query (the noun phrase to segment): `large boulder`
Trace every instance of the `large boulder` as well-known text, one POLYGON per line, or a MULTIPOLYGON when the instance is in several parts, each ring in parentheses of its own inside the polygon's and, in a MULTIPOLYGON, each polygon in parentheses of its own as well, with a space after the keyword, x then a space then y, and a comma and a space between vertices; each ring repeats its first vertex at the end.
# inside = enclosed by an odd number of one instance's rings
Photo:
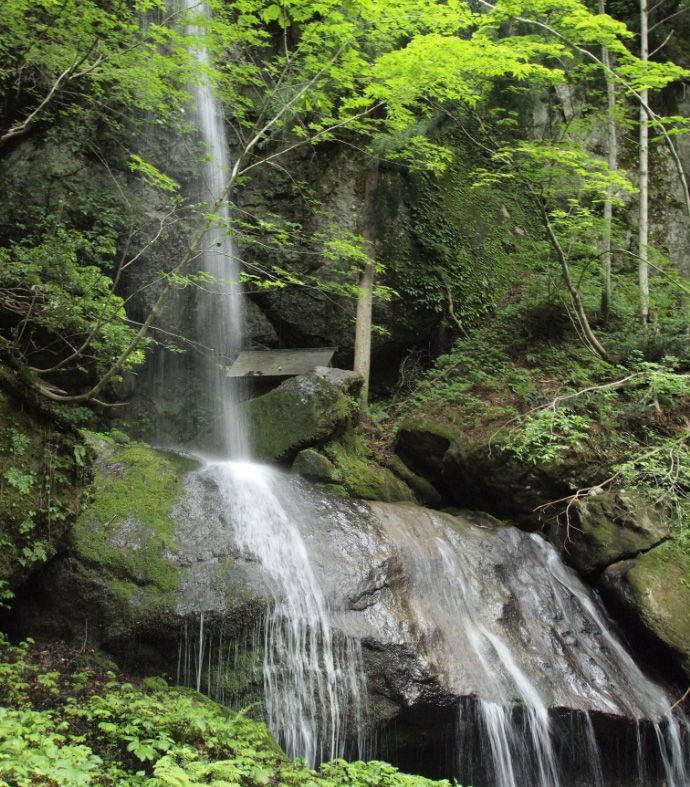
POLYGON ((621 614, 632 620, 635 627, 642 627, 645 633, 679 658, 686 672, 690 677, 690 555, 672 542, 666 542, 637 557, 616 563, 607 568, 602 577, 601 583, 604 593, 611 597, 621 614))
POLYGON ((631 720, 658 718, 670 704, 669 696, 635 667, 589 592, 543 538, 508 526, 494 527, 487 518, 457 517, 409 504, 369 503, 339 498, 286 474, 246 462, 217 462, 199 466, 191 460, 142 445, 100 445, 94 498, 77 523, 71 553, 57 560, 19 597, 16 617, 25 633, 106 648, 131 670, 170 674, 194 685, 211 686, 213 695, 245 704, 260 695, 266 658, 270 667, 271 707, 293 707, 290 675, 300 675, 315 643, 329 643, 338 697, 344 709, 367 707, 362 724, 385 731, 392 756, 401 760, 412 752, 431 754, 442 732, 452 737, 460 706, 466 723, 477 729, 483 713, 501 714, 501 723, 511 725, 514 708, 522 708, 528 736, 545 735, 547 717, 566 740, 573 730, 559 728, 563 718, 582 725, 586 713, 599 733, 623 744, 631 720), (365 706, 354 679, 356 666, 369 694, 365 706))
POLYGON ((658 512, 633 493, 620 491, 603 493, 578 498, 564 515, 559 516, 549 532, 549 538, 578 570, 587 575, 598 573, 611 564, 645 552, 670 536, 669 522, 658 512))
POLYGON ((234 636, 254 625, 261 608, 261 589, 252 581, 234 543, 217 490, 194 471, 200 466, 196 460, 173 452, 155 450, 141 443, 118 444, 98 438, 92 440, 97 456, 93 496, 76 521, 66 553, 53 561, 18 593, 17 625, 41 639, 59 639, 105 649, 125 666, 145 672, 173 672, 180 632, 190 619, 197 620, 200 612, 216 619, 234 636))
POLYGON ((288 462, 303 448, 324 443, 336 433, 352 423, 359 409, 357 397, 362 383, 361 377, 354 372, 318 366, 312 372, 288 379, 271 392, 247 401, 243 406, 241 416, 248 420, 253 453, 257 459, 272 462, 288 462))

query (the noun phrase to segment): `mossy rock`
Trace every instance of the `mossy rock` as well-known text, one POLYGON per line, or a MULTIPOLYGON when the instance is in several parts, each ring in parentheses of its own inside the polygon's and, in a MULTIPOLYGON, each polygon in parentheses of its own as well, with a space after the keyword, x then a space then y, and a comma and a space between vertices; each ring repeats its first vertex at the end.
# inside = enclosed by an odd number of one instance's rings
POLYGON ((266 604, 257 580, 249 575, 255 563, 239 560, 218 488, 200 471, 198 462, 173 452, 156 450, 142 443, 119 444, 101 436, 90 437, 97 457, 92 498, 76 521, 67 553, 49 564, 16 598, 18 636, 30 635, 41 641, 57 639, 103 649, 139 673, 173 670, 179 641, 190 620, 192 633, 203 613, 206 629, 221 626, 229 638, 244 630, 253 632, 266 604))
POLYGON ((669 537, 670 527, 660 514, 632 493, 622 491, 604 493, 579 499, 571 506, 571 528, 564 522, 560 522, 550 530, 549 539, 578 570, 586 574, 598 573, 607 566, 646 551, 669 537))
POLYGON ((407 467, 430 483, 439 490, 443 485, 443 468, 446 452, 459 436, 455 431, 430 419, 415 417, 404 421, 400 426, 396 438, 395 451, 407 467))
POLYGON ((686 672, 690 676, 690 556, 674 542, 668 541, 635 558, 615 563, 604 572, 602 582, 604 588, 626 612, 636 615, 646 630, 677 654, 686 672))
POLYGON ((591 486, 607 470, 595 458, 570 456, 560 461, 543 462, 536 464, 522 460, 505 447, 505 435, 498 431, 483 430, 465 431, 459 426, 452 426, 424 415, 415 415, 402 422, 396 439, 395 452, 408 468, 428 482, 439 493, 442 505, 488 512, 494 516, 511 519, 517 526, 530 531, 543 526, 538 508, 552 500, 564 498, 576 489, 591 486))
POLYGON ((322 453, 316 449, 312 448, 308 448, 301 451, 297 456, 291 468, 293 472, 306 478, 313 481, 330 483, 337 480, 337 470, 333 463, 322 453))
POLYGON ((77 432, 61 426, 16 397, 0 388, 0 583, 5 582, 11 587, 16 587, 28 578, 32 571, 56 554, 78 511, 88 478, 88 452, 77 432))
POLYGON ((140 443, 131 443, 126 445, 101 445, 93 498, 75 524, 73 537, 75 550, 81 562, 99 566, 103 579, 117 595, 130 599, 144 586, 149 593, 160 594, 159 604, 171 593, 168 603, 174 606, 174 596, 179 584, 178 571, 169 557, 175 550, 171 511, 180 500, 183 490, 181 479, 183 473, 196 467, 197 463, 175 453, 158 451, 140 443))
POLYGON ((435 507, 440 505, 442 501, 441 496, 431 483, 415 473, 396 455, 388 456, 385 462, 385 466, 389 469, 408 486, 412 489, 417 500, 425 506, 435 507))
POLYGON ((343 441, 332 441, 324 447, 324 451, 335 467, 335 473, 332 481, 344 487, 350 496, 362 499, 386 502, 416 502, 415 496, 411 488, 388 469, 373 461, 367 450, 363 437, 351 431, 343 441))
POLYGON ((302 448, 321 444, 353 422, 357 415, 359 408, 357 397, 362 381, 360 376, 348 371, 317 366, 312 372, 289 379, 271 392, 248 401, 242 406, 242 416, 248 420, 254 458, 264 461, 277 462, 291 461, 302 448))

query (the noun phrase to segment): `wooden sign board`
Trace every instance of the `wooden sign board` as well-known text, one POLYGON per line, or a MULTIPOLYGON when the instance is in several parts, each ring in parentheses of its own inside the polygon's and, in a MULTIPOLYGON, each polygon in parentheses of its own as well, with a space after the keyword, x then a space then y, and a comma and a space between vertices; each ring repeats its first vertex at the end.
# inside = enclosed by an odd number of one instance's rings
POLYGON ((271 378, 295 376, 309 372, 318 366, 330 366, 337 347, 316 348, 242 351, 226 373, 228 377, 264 377, 271 378))

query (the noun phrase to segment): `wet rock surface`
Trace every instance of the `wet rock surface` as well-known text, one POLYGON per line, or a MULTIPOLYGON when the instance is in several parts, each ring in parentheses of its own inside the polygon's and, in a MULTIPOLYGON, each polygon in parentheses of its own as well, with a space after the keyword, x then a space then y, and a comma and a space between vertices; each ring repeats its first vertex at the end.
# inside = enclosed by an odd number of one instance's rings
MULTIPOLYGON (((105 458, 101 470, 108 483, 90 509, 83 514, 83 538, 75 541, 72 554, 52 563, 19 600, 20 622, 36 636, 60 637, 106 648, 141 671, 179 670, 191 685, 218 682, 216 696, 228 702, 245 701, 250 691, 260 692, 264 639, 259 626, 268 619, 279 625, 265 610, 281 607, 280 594, 293 586, 301 599, 312 594, 321 620, 319 639, 331 638, 344 666, 360 660, 366 681, 366 728, 386 738, 389 757, 407 766, 416 757, 419 771, 434 772, 428 765, 445 734, 452 736, 463 706, 488 737, 498 717, 536 742, 547 719, 565 718, 577 726, 592 717, 600 734, 621 742, 639 719, 650 728, 672 703, 671 696, 642 673, 616 636, 597 600, 543 538, 472 515, 453 516, 410 504, 369 503, 339 498, 290 476, 248 463, 209 463, 195 469, 148 448, 146 457, 115 452, 105 458), (273 525, 275 533, 249 534, 243 512, 265 504, 269 492, 285 505, 273 525), (149 487, 153 473, 164 480, 169 496, 163 510, 130 509, 138 488, 133 472, 149 487), (295 564, 270 549, 277 539, 286 539, 285 549, 303 550, 303 563, 295 564), (236 485, 256 477, 262 482, 240 502, 236 485), (193 665, 200 651, 209 662, 200 671, 193 665), (164 510, 168 529, 157 520, 164 510), (112 498, 113 485, 124 495, 112 498)), ((311 611, 298 605, 305 619, 294 623, 309 631, 311 611)), ((257 522, 267 522, 259 507, 257 522)))

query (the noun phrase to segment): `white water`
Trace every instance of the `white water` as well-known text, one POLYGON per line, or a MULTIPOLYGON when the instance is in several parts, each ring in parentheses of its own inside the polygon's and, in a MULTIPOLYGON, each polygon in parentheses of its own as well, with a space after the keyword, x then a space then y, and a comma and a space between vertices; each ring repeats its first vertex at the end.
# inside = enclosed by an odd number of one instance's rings
MULTIPOLYGON (((377 507, 387 540, 404 564, 412 594, 410 606, 415 628, 423 634, 420 644, 448 684, 463 696, 471 685, 477 693, 475 709, 461 704, 458 725, 460 746, 468 727, 479 726, 479 752, 459 751, 458 779, 466 779, 469 760, 483 760, 473 778, 492 787, 561 787, 572 784, 574 767, 580 772, 577 784, 602 785, 606 783, 600 750, 607 750, 607 740, 597 739, 588 708, 646 722, 647 741, 638 741, 631 753, 642 761, 643 751, 660 762, 665 787, 690 786, 690 728, 683 714, 666 714, 674 700, 638 668, 590 592, 542 538, 503 531, 490 538, 470 526, 452 529, 447 518, 407 507, 377 507), (551 712, 560 705, 581 710, 580 717, 565 724, 551 712), (564 745, 572 751, 567 777, 561 772, 560 759, 564 745)), ((639 784, 647 783, 639 768, 621 763, 639 784)), ((390 626, 380 619, 377 628, 390 626)))
MULTIPOLYGON (((299 756, 310 764, 345 755, 347 742, 363 735, 366 704, 361 649, 354 640, 333 634, 326 605, 294 518, 296 508, 303 517, 305 502, 296 506, 288 484, 267 468, 249 462, 223 461, 209 464, 207 471, 218 485, 239 549, 262 565, 271 583, 272 602, 264 620, 263 665, 264 698, 266 721, 289 756, 299 756)), ((235 415, 235 398, 225 376, 225 367, 242 345, 242 313, 237 254, 228 231, 230 217, 227 182, 230 171, 229 149, 220 105, 206 77, 190 89, 194 100, 192 120, 197 125, 205 150, 200 191, 214 219, 205 237, 201 257, 203 268, 211 278, 198 302, 198 331, 216 351, 207 371, 208 398, 221 439, 221 455, 235 460, 249 454, 242 421, 235 415)), ((209 693, 216 675, 216 693, 222 693, 222 668, 232 660, 222 642, 217 643, 215 663, 212 655, 213 637, 205 634, 201 615, 197 646, 192 653, 188 644, 180 655, 180 671, 189 676, 193 667, 197 689, 201 688, 205 662, 209 693)), ((197 0, 183 0, 186 11, 208 16, 208 7, 197 0)), ((210 63, 207 50, 201 46, 192 52, 204 70, 210 63)), ((202 34, 203 26, 189 25, 189 34, 202 34)))
MULTIPOLYGON (((240 420, 234 416, 236 396, 226 377, 226 368, 241 349, 243 337, 243 317, 239 261, 229 229, 230 225, 229 191, 228 182, 231 170, 230 154, 221 105, 216 99, 207 75, 209 56, 207 49, 201 46, 190 51, 201 66, 202 78, 189 88, 193 101, 190 111, 191 119, 198 129, 203 148, 202 164, 200 169, 199 196, 207 207, 210 225, 200 249, 201 268, 209 275, 208 281, 202 283, 198 298, 197 319, 199 335, 205 337, 204 343, 213 349, 213 356, 207 360, 206 370, 209 404, 214 415, 214 432, 218 438, 222 455, 236 457, 247 456, 246 436, 240 420)), ((187 12, 208 18, 209 8, 198 0, 183 0, 183 6, 187 12)), ((189 25, 187 31, 189 35, 202 36, 203 25, 189 25)))
POLYGON ((310 765, 345 755, 348 740, 360 736, 358 756, 363 756, 366 703, 361 647, 355 639, 335 634, 330 622, 330 613, 312 567, 306 545, 295 522, 297 517, 309 516, 309 501, 296 499, 288 478, 264 466, 247 462, 220 462, 209 465, 208 472, 217 484, 230 512, 237 545, 245 556, 259 560, 266 573, 273 601, 264 623, 263 674, 267 723, 290 756, 300 756, 310 765))

